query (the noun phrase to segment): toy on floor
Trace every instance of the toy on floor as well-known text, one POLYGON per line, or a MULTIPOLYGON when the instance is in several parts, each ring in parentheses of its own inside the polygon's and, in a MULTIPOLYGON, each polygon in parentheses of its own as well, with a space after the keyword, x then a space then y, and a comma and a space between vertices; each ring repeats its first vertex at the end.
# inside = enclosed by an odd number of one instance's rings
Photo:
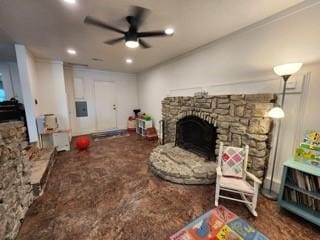
POLYGON ((127 128, 128 132, 135 132, 136 130, 136 117, 134 116, 129 116, 127 123, 127 128))
POLYGON ((149 128, 148 128, 146 132, 146 139, 150 141, 158 140, 158 137, 156 129, 153 127, 149 128))
POLYGON ((84 150, 85 150, 89 147, 90 143, 90 140, 88 136, 79 136, 81 137, 77 137, 76 141, 75 141, 77 149, 81 151, 84 150))
POLYGON ((220 204, 218 207, 207 212, 186 226, 178 232, 169 238, 169 240, 268 240, 268 238, 245 221, 229 210, 220 204))

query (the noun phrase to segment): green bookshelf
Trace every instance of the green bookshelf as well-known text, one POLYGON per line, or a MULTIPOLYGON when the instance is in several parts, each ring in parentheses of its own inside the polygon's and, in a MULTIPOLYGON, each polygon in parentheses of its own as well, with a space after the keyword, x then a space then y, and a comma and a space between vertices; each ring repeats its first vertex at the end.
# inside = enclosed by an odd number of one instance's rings
POLYGON ((304 163, 289 159, 284 164, 283 174, 280 189, 278 200, 279 207, 280 207, 292 212, 317 225, 320 226, 320 168, 315 167, 304 163))

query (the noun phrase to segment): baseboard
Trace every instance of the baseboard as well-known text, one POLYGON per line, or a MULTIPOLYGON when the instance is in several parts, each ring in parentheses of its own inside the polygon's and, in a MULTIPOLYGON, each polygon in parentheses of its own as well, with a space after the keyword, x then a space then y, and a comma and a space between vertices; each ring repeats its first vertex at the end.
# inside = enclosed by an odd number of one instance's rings
MULTIPOLYGON (((273 178, 273 183, 272 190, 277 193, 279 193, 280 188, 281 184, 281 181, 274 179, 273 178)), ((266 177, 264 180, 263 187, 265 188, 269 188, 270 184, 270 177, 266 177)))
POLYGON ((98 133, 109 132, 121 130, 126 130, 126 128, 116 128, 112 129, 103 131, 87 130, 86 130, 82 132, 76 132, 72 133, 72 137, 80 136, 82 135, 86 135, 98 133))

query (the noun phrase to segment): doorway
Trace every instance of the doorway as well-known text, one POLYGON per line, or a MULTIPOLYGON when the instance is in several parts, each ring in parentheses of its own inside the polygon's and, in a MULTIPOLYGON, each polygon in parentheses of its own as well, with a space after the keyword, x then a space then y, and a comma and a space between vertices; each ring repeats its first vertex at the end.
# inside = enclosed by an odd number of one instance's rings
POLYGON ((2 102, 6 100, 6 96, 3 82, 2 75, 0 72, 0 102, 2 102))
POLYGON ((96 130, 99 131, 104 131, 114 129, 117 127, 117 123, 116 118, 117 120, 116 97, 116 89, 115 84, 114 82, 102 81, 94 81, 95 106, 96 114, 96 130))

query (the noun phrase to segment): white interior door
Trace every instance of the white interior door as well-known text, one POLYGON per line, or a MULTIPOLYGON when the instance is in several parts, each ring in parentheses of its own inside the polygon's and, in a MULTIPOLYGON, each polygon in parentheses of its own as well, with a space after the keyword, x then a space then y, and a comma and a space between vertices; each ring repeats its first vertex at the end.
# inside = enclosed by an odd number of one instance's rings
POLYGON ((99 131, 103 131, 112 129, 116 128, 116 104, 115 85, 113 82, 95 81, 94 84, 95 99, 96 113, 96 130, 99 131))

